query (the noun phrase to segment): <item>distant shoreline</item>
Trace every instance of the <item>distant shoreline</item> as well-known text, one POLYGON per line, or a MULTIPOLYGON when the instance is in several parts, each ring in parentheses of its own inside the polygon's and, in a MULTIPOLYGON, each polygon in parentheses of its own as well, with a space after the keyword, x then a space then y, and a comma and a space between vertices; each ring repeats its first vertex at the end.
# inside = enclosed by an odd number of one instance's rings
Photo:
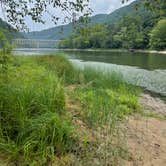
POLYGON ((153 50, 149 50, 133 49, 128 50, 126 49, 66 49, 50 48, 17 48, 12 50, 15 50, 13 51, 24 50, 52 50, 67 51, 90 51, 88 52, 92 51, 101 52, 101 51, 110 52, 128 52, 139 53, 143 53, 158 54, 165 54, 166 56, 166 50, 161 51, 153 50))
POLYGON ((149 53, 155 54, 153 53, 162 54, 166 54, 166 50, 161 51, 153 50, 136 50, 136 52, 149 53))
POLYGON ((143 53, 158 54, 165 54, 166 56, 166 50, 161 51, 153 50, 147 50, 133 49, 128 50, 126 49, 59 49, 57 50, 70 51, 96 51, 101 52, 99 51, 114 52, 128 52, 139 53, 143 53))

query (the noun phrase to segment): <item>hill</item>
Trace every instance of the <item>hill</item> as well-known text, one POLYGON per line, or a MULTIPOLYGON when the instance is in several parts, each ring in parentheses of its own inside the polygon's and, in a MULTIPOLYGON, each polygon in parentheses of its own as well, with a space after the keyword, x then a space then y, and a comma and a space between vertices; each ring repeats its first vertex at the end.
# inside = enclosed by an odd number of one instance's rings
MULTIPOLYGON (((91 17, 91 20, 89 24, 93 26, 93 25, 98 24, 113 24, 119 21, 120 21, 121 18, 125 16, 134 16, 138 15, 142 17, 144 19, 151 17, 151 14, 146 10, 144 8, 143 4, 141 0, 137 0, 128 5, 116 10, 113 12, 109 14, 99 14, 91 17), (138 5, 139 6, 138 10, 136 10, 136 6, 138 5)), ((40 31, 36 31, 24 34, 24 35, 26 38, 35 39, 52 39, 56 40, 65 38, 69 36, 70 36, 74 29, 72 23, 70 23, 70 24, 58 26, 44 30, 40 31)))

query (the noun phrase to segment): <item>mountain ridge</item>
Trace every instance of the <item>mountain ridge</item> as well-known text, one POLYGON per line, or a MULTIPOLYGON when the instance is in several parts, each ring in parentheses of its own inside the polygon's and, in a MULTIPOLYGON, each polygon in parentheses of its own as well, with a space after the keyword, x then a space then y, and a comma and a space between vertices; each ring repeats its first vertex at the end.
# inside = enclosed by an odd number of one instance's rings
MULTIPOLYGON (((142 4, 141 0, 136 0, 130 4, 115 10, 115 11, 109 14, 98 14, 96 15, 91 17, 91 20, 89 24, 92 26, 96 24, 113 24, 119 21, 122 17, 130 15, 134 15, 138 14, 141 15, 141 12, 143 9, 141 6, 138 11, 135 9, 136 5, 138 5, 142 4)), ((54 27, 39 31, 35 31, 27 33, 24 33, 24 37, 31 39, 42 39, 59 40, 65 38, 71 35, 73 31, 74 27, 73 27, 72 23, 70 23, 66 25, 62 25, 54 27)))

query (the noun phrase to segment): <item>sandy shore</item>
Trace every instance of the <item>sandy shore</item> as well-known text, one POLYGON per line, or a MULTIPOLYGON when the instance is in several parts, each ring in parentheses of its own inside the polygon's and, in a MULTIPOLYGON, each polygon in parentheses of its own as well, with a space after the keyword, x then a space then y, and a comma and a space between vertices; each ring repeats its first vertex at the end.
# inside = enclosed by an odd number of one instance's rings
MULTIPOLYGON (((144 117, 140 115, 135 114, 129 118, 126 124, 126 137, 127 147, 129 152, 131 156, 130 160, 124 162, 124 166, 134 166, 132 165, 139 166, 165 166, 166 164, 166 120, 162 120, 154 117, 144 117)), ((166 117, 166 103, 159 98, 157 97, 152 97, 151 95, 144 93, 141 97, 140 102, 146 111, 158 114, 166 117)))

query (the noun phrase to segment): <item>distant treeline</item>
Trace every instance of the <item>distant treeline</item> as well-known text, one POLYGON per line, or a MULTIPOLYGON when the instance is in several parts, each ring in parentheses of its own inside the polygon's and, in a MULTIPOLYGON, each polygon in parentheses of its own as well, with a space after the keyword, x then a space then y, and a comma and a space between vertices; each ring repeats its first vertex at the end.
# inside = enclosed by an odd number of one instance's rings
POLYGON ((149 48, 161 50, 166 48, 166 20, 165 16, 160 17, 156 15, 154 16, 149 18, 149 17, 142 18, 141 16, 125 16, 117 23, 109 25, 96 24, 95 26, 86 26, 77 28, 74 33, 70 37, 63 40, 59 43, 59 48, 75 48, 79 49, 94 48, 98 48, 115 49, 119 48, 132 49, 145 49, 149 48))
POLYGON ((20 35, 22 34, 20 33, 7 23, 5 22, 0 18, 0 48, 3 48, 10 43, 11 43, 12 39, 18 38, 22 38, 24 36, 20 35))

